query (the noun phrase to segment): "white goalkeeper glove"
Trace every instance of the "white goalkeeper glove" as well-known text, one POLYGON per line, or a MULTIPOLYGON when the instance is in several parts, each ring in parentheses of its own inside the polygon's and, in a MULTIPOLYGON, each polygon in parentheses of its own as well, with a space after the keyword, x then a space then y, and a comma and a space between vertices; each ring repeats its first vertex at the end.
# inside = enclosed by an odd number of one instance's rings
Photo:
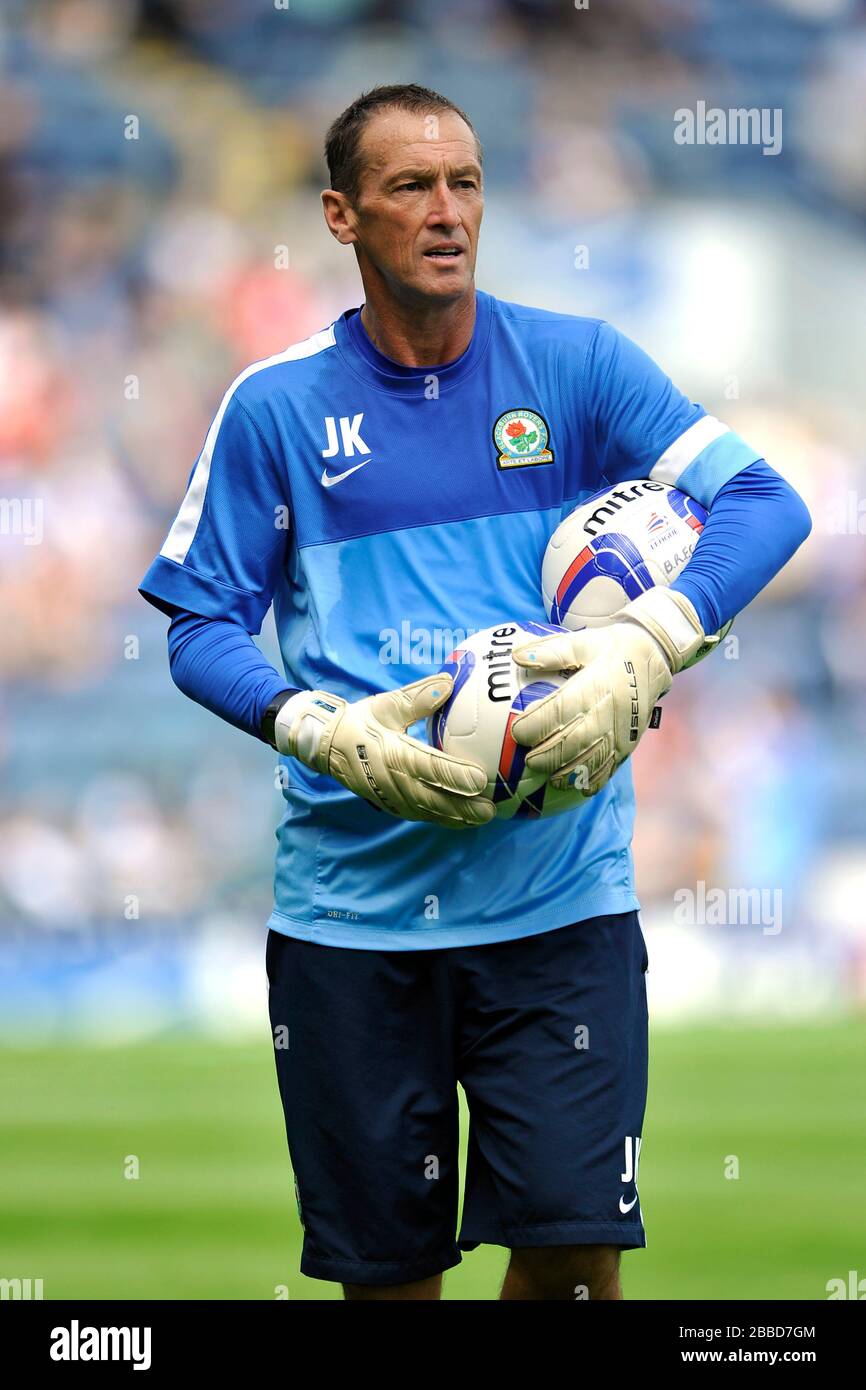
POLYGON ((607 625, 521 644, 511 652, 516 664, 534 671, 577 671, 554 693, 536 702, 511 725, 516 742, 533 750, 526 757, 526 768, 546 775, 556 788, 576 787, 592 797, 634 750, 647 727, 656 701, 669 690, 674 676, 709 643, 691 602, 674 589, 656 587, 644 593, 617 612, 607 625))
POLYGON ((496 814, 492 800, 480 795, 487 785, 486 773, 479 765, 433 748, 404 732, 414 722, 430 715, 450 697, 453 683, 449 675, 437 674, 408 685, 350 702, 321 690, 299 692, 287 699, 274 718, 273 742, 279 752, 296 757, 312 769, 331 776, 376 807, 402 819, 432 822, 452 829, 485 824, 496 814))

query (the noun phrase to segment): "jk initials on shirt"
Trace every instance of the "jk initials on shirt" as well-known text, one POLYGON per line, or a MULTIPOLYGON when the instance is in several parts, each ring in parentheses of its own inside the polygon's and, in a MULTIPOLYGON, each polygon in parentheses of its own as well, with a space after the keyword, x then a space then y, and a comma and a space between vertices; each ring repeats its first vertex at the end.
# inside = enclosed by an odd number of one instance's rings
MULTIPOLYGON (((370 454, 371 450, 367 447, 360 434, 360 426, 363 419, 363 411, 352 417, 339 417, 339 428, 342 441, 342 452, 345 457, 353 457, 356 451, 362 454, 370 454)), ((328 447, 322 451, 322 457, 327 459, 336 456, 339 450, 335 417, 325 417, 325 423, 328 447)))

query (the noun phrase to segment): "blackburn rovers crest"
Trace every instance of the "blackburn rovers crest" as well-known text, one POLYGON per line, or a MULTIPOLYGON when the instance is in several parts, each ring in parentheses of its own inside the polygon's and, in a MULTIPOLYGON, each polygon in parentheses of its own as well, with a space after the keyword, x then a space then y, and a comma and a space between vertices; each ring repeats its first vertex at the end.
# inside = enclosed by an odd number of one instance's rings
POLYGON ((500 415, 493 428, 493 438, 498 454, 497 465, 499 469, 508 469, 553 462, 553 452, 548 448, 549 432, 546 422, 539 413, 527 409, 512 409, 500 415))

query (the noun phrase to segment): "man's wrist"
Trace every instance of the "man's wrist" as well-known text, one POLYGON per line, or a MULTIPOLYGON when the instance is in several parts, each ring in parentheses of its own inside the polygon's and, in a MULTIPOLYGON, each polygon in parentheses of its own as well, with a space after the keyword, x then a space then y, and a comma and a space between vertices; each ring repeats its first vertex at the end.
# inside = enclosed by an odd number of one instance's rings
POLYGON ((697 653, 707 640, 695 609, 685 596, 669 588, 654 587, 639 596, 614 616, 614 621, 630 621, 639 624, 653 637, 663 652, 672 675, 678 673, 697 653))
POLYGON ((280 754, 297 758, 314 771, 328 772, 330 749, 334 732, 347 703, 344 699, 321 690, 292 691, 277 711, 274 722, 274 745, 280 754))
POLYGON ((300 692, 296 688, 287 688, 277 694, 267 707, 260 721, 260 737, 272 747, 277 750, 277 744, 275 734, 275 725, 277 716, 282 708, 292 697, 300 692))

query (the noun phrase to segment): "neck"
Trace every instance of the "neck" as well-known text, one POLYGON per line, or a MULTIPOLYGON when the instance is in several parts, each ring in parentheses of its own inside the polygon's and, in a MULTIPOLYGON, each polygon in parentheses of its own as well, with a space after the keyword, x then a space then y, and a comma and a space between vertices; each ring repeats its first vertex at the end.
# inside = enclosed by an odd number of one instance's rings
POLYGON ((402 365, 416 367, 447 364, 460 356, 469 345, 474 330, 476 307, 474 286, 458 300, 445 304, 404 305, 391 298, 376 303, 378 296, 371 296, 366 285, 367 299, 361 311, 361 322, 371 340, 380 352, 402 365))

